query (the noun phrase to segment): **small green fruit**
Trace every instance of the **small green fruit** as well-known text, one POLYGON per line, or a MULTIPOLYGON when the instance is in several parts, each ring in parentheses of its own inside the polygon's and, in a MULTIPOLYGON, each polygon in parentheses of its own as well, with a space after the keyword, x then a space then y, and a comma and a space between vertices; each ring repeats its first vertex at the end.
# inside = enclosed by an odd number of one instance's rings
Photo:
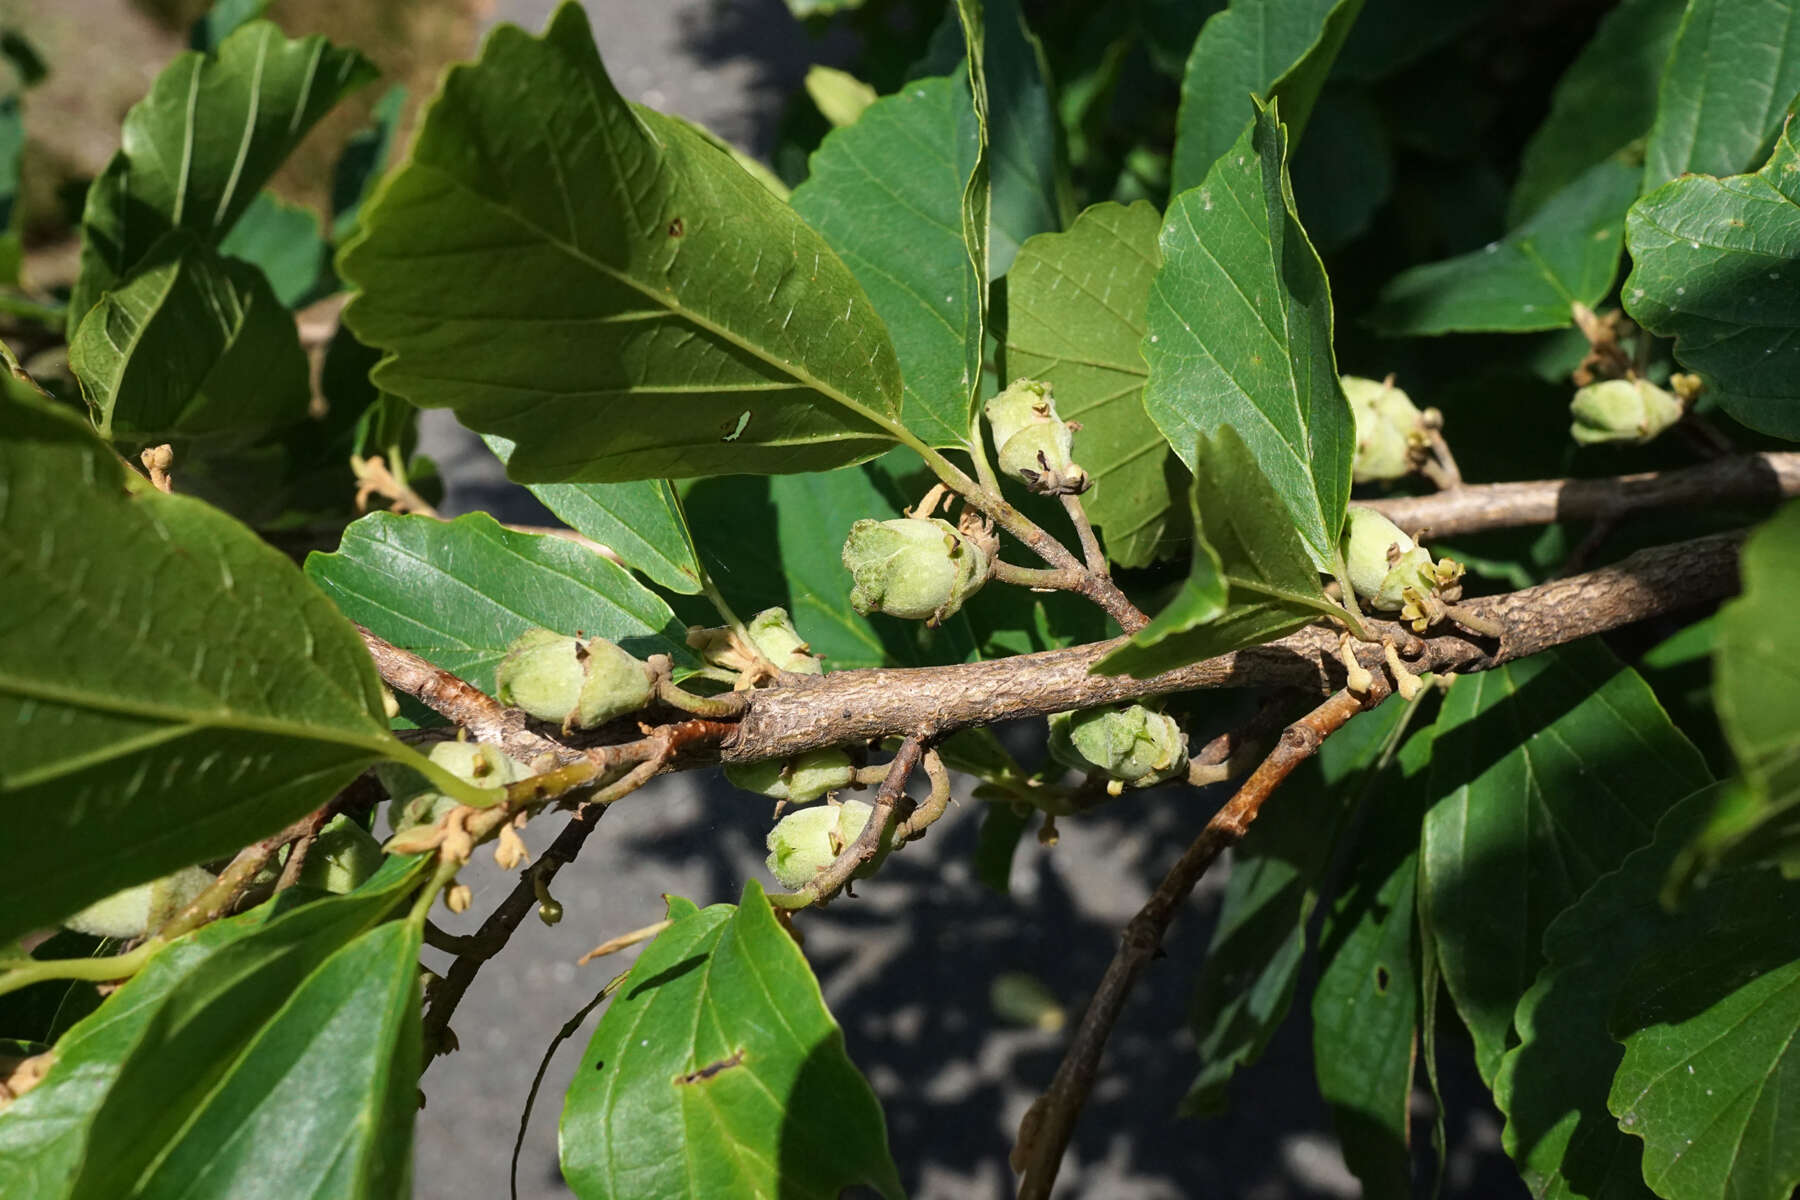
POLYGON ((1048 494, 1078 494, 1086 489, 1090 480, 1085 471, 1072 461, 1073 429, 1056 414, 1051 384, 1022 378, 987 401, 985 408, 993 433, 1001 472, 1026 483, 1032 490, 1048 494))
POLYGON ((651 678, 645 663, 612 642, 597 637, 585 643, 585 679, 582 685, 576 710, 564 721, 565 727, 593 728, 621 716, 642 710, 653 696, 651 678))
POLYGON ((1081 771, 1097 771, 1127 787, 1148 787, 1173 777, 1185 769, 1187 761, 1186 738, 1175 719, 1138 704, 1053 714, 1049 719, 1049 750, 1056 760, 1081 771))
POLYGON ((590 728, 644 707, 650 700, 652 688, 648 670, 642 662, 606 639, 583 640, 533 628, 514 640, 496 670, 496 697, 503 703, 518 707, 540 720, 559 722, 566 728, 590 728))
POLYGON ((121 890, 66 918, 63 923, 66 928, 93 936, 123 940, 142 936, 159 928, 214 882, 215 875, 198 867, 187 867, 162 878, 121 890))
POLYGON ((902 618, 923 620, 935 625, 958 610, 986 581, 990 570, 986 554, 970 539, 942 519, 903 518, 885 521, 859 520, 853 526, 843 548, 842 560, 855 582, 850 598, 853 609, 864 616, 878 611, 902 618))
POLYGON ((299 875, 299 883, 335 894, 348 894, 378 870, 382 859, 381 846, 361 825, 340 813, 322 828, 309 849, 299 875))
MULTIPOLYGON (((436 791, 422 775, 398 764, 385 763, 377 766, 376 775, 390 795, 389 819, 395 833, 420 825, 434 825, 460 802, 436 791)), ((458 777, 477 786, 499 788, 528 776, 530 770, 493 745, 456 739, 436 742, 427 753, 430 760, 458 777)))
POLYGON ((772 607, 757 613, 746 626, 751 641, 759 652, 780 670, 804 674, 822 674, 822 665, 799 634, 786 610, 780 607, 772 607))
POLYGON ((1340 545, 1351 585, 1359 599, 1376 611, 1401 612, 1421 631, 1441 614, 1440 600, 1455 600, 1460 594, 1461 565, 1447 558, 1433 562, 1432 555, 1381 513, 1359 506, 1350 506, 1340 545))
POLYGON ((805 753, 790 760, 772 759, 750 764, 726 766, 725 775, 738 787, 796 805, 813 803, 831 791, 848 786, 855 778, 855 768, 846 752, 835 748, 826 748, 805 753))
POLYGON ((1613 379, 1580 388, 1571 403, 1571 435, 1578 443, 1586 445, 1610 442, 1646 443, 1679 421, 1684 413, 1684 404, 1672 394, 1646 380, 1613 379))
MULTIPOLYGON (((862 833, 873 811, 872 805, 852 799, 839 805, 825 805, 800 809, 783 817, 769 833, 766 844, 770 852, 765 864, 780 884, 791 891, 803 888, 862 833)), ((876 855, 854 874, 861 879, 872 874, 891 850, 891 840, 885 838, 876 855)))
POLYGON ((1340 381, 1354 414, 1357 439, 1353 470, 1355 483, 1397 479, 1413 473, 1428 456, 1430 439, 1425 417, 1405 392, 1388 382, 1346 375, 1340 381))

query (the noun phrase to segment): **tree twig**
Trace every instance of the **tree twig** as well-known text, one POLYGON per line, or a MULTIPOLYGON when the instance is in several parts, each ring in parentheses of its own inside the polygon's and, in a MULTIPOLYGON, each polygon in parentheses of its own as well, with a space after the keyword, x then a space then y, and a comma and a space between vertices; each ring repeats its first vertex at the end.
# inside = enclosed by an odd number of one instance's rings
MULTIPOLYGON (((1088 1006, 1050 1086, 1026 1114, 1013 1155, 1014 1168, 1022 1173, 1019 1200, 1043 1200, 1048 1197, 1076 1120, 1097 1075, 1105 1043, 1134 986, 1157 951, 1174 916, 1203 874, 1225 849, 1242 839, 1270 794, 1334 732, 1365 707, 1365 702, 1346 690, 1339 692, 1284 730, 1275 747, 1234 796, 1208 822, 1126 928, 1120 946, 1088 1006)), ((1378 691, 1370 699, 1377 704, 1385 693, 1378 691)))
POLYGON ((1086 565, 1090 572, 1099 575, 1108 574, 1107 563, 1093 526, 1078 495, 1065 493, 1059 498, 1076 532, 1086 565))
POLYGON ((828 903, 848 884, 859 869, 875 856, 896 815, 896 809, 908 780, 919 764, 930 734, 914 731, 906 736, 890 762, 866 823, 856 839, 798 892, 770 896, 772 903, 784 908, 797 908, 828 903))
MULTIPOLYGON (((1192 690, 1231 687, 1293 687, 1324 694, 1343 681, 1338 629, 1318 624, 1276 641, 1143 678, 1092 674, 1095 663, 1121 644, 1119 640, 966 664, 917 668, 880 668, 796 677, 752 694, 751 707, 721 748, 725 762, 752 762, 862 741, 895 737, 928 726, 943 735, 965 727, 1192 690)), ((1716 600, 1737 590, 1736 560, 1743 535, 1729 533, 1641 551, 1603 568, 1508 594, 1467 600, 1459 606, 1475 619, 1492 622, 1507 631, 1498 645, 1445 623, 1422 639, 1403 623, 1364 618, 1373 635, 1397 643, 1414 672, 1463 673, 1487 670, 1543 650, 1646 618, 1716 600)), ((1387 667, 1380 641, 1353 646, 1361 665, 1379 674, 1387 667)))
POLYGON ((1693 467, 1591 480, 1567 479, 1456 486, 1430 495, 1355 502, 1381 512, 1409 533, 1422 530, 1437 539, 1488 530, 1546 524, 1558 521, 1614 519, 1648 509, 1727 503, 1768 504, 1800 494, 1800 452, 1771 452, 1718 459, 1693 467))

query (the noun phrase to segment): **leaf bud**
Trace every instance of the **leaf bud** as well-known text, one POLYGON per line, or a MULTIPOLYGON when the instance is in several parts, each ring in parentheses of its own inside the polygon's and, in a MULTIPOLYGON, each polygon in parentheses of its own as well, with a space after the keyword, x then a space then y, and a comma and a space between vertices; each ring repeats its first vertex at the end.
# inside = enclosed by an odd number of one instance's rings
POLYGON ((1055 760, 1078 770, 1101 773, 1122 786, 1148 787, 1173 777, 1187 767, 1186 736, 1173 718, 1139 704, 1055 713, 1049 719, 1049 749, 1055 760))
POLYGON ((1024 482, 1031 490, 1044 494, 1080 494, 1090 485, 1087 473, 1072 461, 1073 427, 1057 415, 1050 383, 1022 378, 988 400, 985 409, 993 434, 1000 472, 1024 482))
POLYGON ((1585 386, 1576 393, 1570 407, 1572 417, 1571 436, 1580 444, 1587 445, 1611 442, 1646 443, 1681 419, 1685 410, 1682 402, 1669 392, 1643 379, 1613 379, 1585 386))
POLYGON ((1443 602, 1458 599, 1463 566, 1448 558, 1434 561, 1430 554, 1384 515, 1366 507, 1350 506, 1340 544, 1349 581, 1359 599, 1376 611, 1399 612, 1421 632, 1442 616, 1443 602))
POLYGON ((1426 417, 1413 403, 1407 393, 1388 382, 1346 375, 1340 381, 1354 414, 1356 434, 1353 479, 1358 483, 1397 479, 1413 473, 1429 456, 1430 435, 1426 417))
POLYGON ((344 814, 339 814, 324 826, 315 838, 300 869, 298 883, 336 894, 348 894, 376 872, 381 863, 382 851, 379 843, 359 824, 344 814))
POLYGON ((124 940, 143 936, 158 929, 214 882, 214 874, 196 866, 184 868, 164 877, 121 890, 90 905, 63 920, 64 927, 91 936, 124 940))
POLYGON ((977 544, 941 518, 902 518, 884 521, 858 520, 852 528, 841 553, 844 565, 852 574, 854 586, 849 600, 854 610, 863 615, 880 612, 906 619, 924 620, 935 626, 953 613, 986 582, 990 570, 987 556, 977 544))
POLYGON ((855 778, 855 768, 848 755, 841 749, 826 748, 808 752, 787 760, 771 759, 749 764, 726 766, 725 775, 737 787, 798 805, 813 803, 831 791, 848 786, 855 778))
POLYGON ((565 728, 590 728, 644 707, 651 699, 652 685, 646 665, 613 643, 601 638, 585 641, 534 628, 513 641, 496 671, 496 696, 502 703, 521 708, 539 720, 559 722, 565 728))
MULTIPOLYGON (((780 884, 791 891, 805 887, 863 832, 873 811, 872 805, 851 799, 839 805, 826 805, 801 809, 784 816, 769 833, 766 844, 770 852, 765 864, 780 884)), ((891 848, 891 841, 886 837, 873 858, 854 874, 858 878, 869 876, 880 865, 891 848)))

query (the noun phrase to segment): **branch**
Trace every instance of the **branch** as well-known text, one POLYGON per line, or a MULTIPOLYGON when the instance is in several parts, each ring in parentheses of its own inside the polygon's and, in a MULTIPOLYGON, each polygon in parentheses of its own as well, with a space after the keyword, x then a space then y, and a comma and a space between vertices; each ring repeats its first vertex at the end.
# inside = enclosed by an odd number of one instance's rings
MULTIPOLYGON (((1203 874, 1224 850, 1242 840, 1266 799, 1324 740, 1364 708, 1364 701, 1347 691, 1341 691, 1284 730, 1274 749, 1229 802, 1210 819, 1126 929, 1121 943, 1087 1009, 1049 1088, 1026 1113, 1013 1154, 1013 1166, 1022 1173, 1019 1200, 1043 1200, 1048 1197, 1077 1118, 1096 1077, 1104 1045, 1137 980, 1158 951, 1173 917, 1203 874)), ((1370 704, 1379 703, 1384 694, 1377 692, 1370 704)))
MULTIPOLYGON (((940 736, 962 728, 1191 690, 1230 687, 1296 687, 1323 694, 1342 682, 1338 630, 1318 624, 1279 640, 1141 679, 1091 674, 1091 667, 1124 639, 969 664, 916 668, 880 668, 785 678, 781 686, 751 693, 751 707, 722 746, 725 762, 751 762, 930 729, 940 736)), ((1727 596, 1737 589, 1736 559, 1744 535, 1728 533, 1641 551, 1605 568, 1504 595, 1467 600, 1462 605, 1474 619, 1495 622, 1507 631, 1499 646, 1445 624, 1434 636, 1420 638, 1402 623, 1364 618, 1374 637, 1393 640, 1415 672, 1464 673, 1488 670, 1574 640, 1727 596)), ((1385 651, 1379 643, 1356 645, 1359 662, 1379 675, 1385 671, 1385 651)))
POLYGON ((529 729, 529 718, 522 710, 510 709, 448 671, 437 668, 418 655, 392 645, 358 623, 356 627, 388 687, 410 695, 468 731, 478 741, 496 744, 517 760, 529 763, 545 753, 554 754, 558 763, 569 764, 586 756, 583 752, 529 729))
POLYGON ((1566 520, 1607 520, 1650 509, 1725 503, 1769 504, 1800 493, 1800 452, 1755 454, 1719 459, 1695 467, 1591 480, 1554 480, 1458 486, 1431 495, 1355 502, 1381 512, 1407 532, 1425 530, 1433 537, 1442 538, 1493 529, 1546 524, 1566 520))

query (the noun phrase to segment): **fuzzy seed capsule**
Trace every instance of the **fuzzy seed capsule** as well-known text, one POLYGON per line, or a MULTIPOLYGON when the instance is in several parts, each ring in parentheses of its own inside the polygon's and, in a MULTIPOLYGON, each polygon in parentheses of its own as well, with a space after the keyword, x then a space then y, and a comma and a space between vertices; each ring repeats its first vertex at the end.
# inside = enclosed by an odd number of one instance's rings
POLYGON ((1355 417, 1356 443, 1352 478, 1358 483, 1397 479, 1413 473, 1428 457, 1430 438, 1425 416, 1413 403, 1407 393, 1388 382, 1346 375, 1340 381, 1355 417))
POLYGON ((298 882, 334 894, 348 894, 374 874, 382 860, 381 846, 363 827, 344 814, 339 814, 324 826, 314 840, 301 867, 298 882))
POLYGON ((732 765, 725 768, 726 777, 737 787, 796 805, 810 804, 834 790, 848 786, 855 778, 855 768, 846 752, 835 748, 826 748, 801 754, 790 760, 773 759, 745 765, 732 765))
POLYGON ((1345 562, 1347 575, 1358 599, 1377 611, 1401 613, 1420 633, 1442 616, 1444 602, 1459 599, 1462 565, 1447 558, 1434 561, 1430 554, 1384 515, 1369 508, 1350 506, 1340 546, 1345 562))
POLYGON ((1072 461, 1073 429, 1056 412, 1051 384, 1022 378, 987 401, 985 407, 995 443, 1000 472, 1024 482, 1031 490, 1045 494, 1079 494, 1089 486, 1088 474, 1072 461))
POLYGON ((214 882, 213 874, 197 866, 184 868, 164 877, 124 889, 92 904, 65 919, 63 927, 92 936, 117 939, 137 938, 158 929, 214 882))
POLYGON ((822 665, 799 634, 785 608, 773 607, 761 611, 751 618, 746 627, 751 641, 759 652, 780 670, 803 674, 822 674, 822 665))
POLYGON ((1186 738, 1175 719, 1138 704, 1059 713, 1049 717, 1049 750, 1056 760, 1081 771, 1097 771, 1125 787, 1148 787, 1171 778, 1186 768, 1187 756, 1186 738))
MULTIPOLYGON (((765 865, 782 886, 792 891, 805 887, 863 832, 873 811, 872 805, 851 799, 839 805, 825 805, 800 809, 783 817, 769 833, 766 844, 770 852, 765 865)), ((885 837, 876 855, 855 873, 857 878, 867 877, 881 864, 892 846, 885 837)))
POLYGON ((842 550, 842 561, 853 577, 852 606, 859 614, 884 613, 906 619, 924 620, 935 625, 956 611, 986 582, 990 568, 986 554, 970 539, 942 519, 904 518, 885 521, 860 520, 853 526, 842 550))
POLYGON ((1613 442, 1646 443, 1680 420, 1684 413, 1684 405, 1677 397, 1646 380, 1615 379, 1588 385, 1577 392, 1571 403, 1571 436, 1579 443, 1585 445, 1613 442))
POLYGON ((603 637, 584 641, 542 629, 532 629, 513 641, 496 670, 496 696, 502 703, 521 708, 540 720, 558 722, 565 728, 591 728, 644 707, 651 699, 652 683, 645 664, 603 637))

